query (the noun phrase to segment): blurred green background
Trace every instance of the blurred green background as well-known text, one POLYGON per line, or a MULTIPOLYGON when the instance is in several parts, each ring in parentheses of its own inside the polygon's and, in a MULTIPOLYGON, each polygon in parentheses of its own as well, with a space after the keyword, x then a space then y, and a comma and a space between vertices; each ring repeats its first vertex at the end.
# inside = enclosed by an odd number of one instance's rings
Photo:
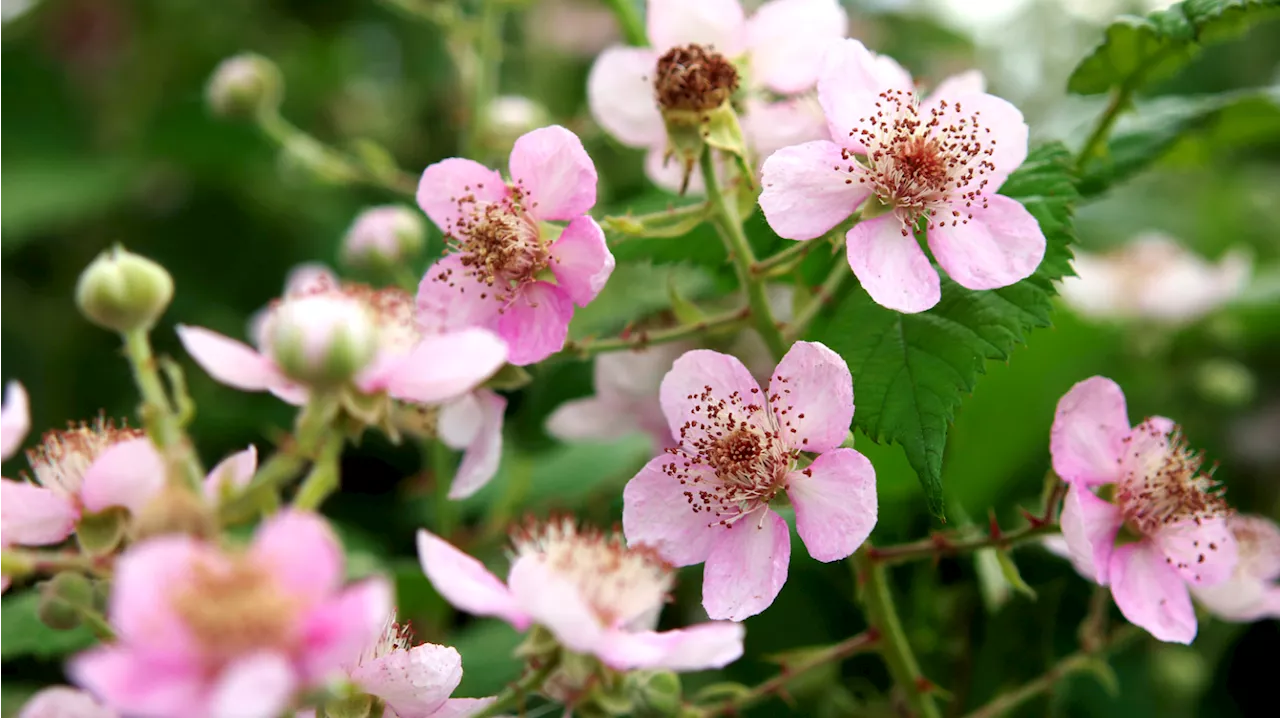
MULTIPOLYGON (((116 339, 79 318, 71 298, 76 275, 95 254, 117 241, 166 265, 176 278, 177 296, 154 338, 158 351, 182 357, 171 326, 181 321, 243 337, 249 316, 279 292, 286 271, 303 261, 335 263, 341 235, 362 206, 400 199, 382 190, 325 185, 289 163, 251 126, 211 118, 204 105, 203 84, 220 59, 251 49, 279 63, 286 85, 283 114, 302 129, 341 149, 362 138, 382 144, 409 173, 459 152, 467 96, 441 28, 372 0, 116 0, 5 0, 3 33, 2 338, 3 377, 27 385, 36 430, 96 415, 127 416, 136 401, 116 339)), ((1213 316, 1178 331, 1087 323, 1064 309, 1005 365, 993 366, 964 404, 949 437, 944 474, 953 521, 995 514, 1005 525, 1017 525, 1017 505, 1036 507, 1048 461, 1047 436, 1056 400, 1076 381, 1101 372, 1122 383, 1134 417, 1155 413, 1175 417, 1218 468, 1236 506, 1277 518, 1280 503, 1280 112, 1255 102, 1216 115, 1179 140, 1154 169, 1078 210, 1080 246, 1093 250, 1119 245, 1144 229, 1162 229, 1209 258, 1242 246, 1254 255, 1254 276, 1244 296, 1213 316), (1223 371, 1240 381, 1223 390, 1223 371)), ((849 1, 850 33, 930 80, 975 65, 986 72, 993 89, 1025 110, 1035 140, 1060 138, 1077 147, 1103 101, 1065 97, 1065 78, 1117 12, 1147 10, 1152 3, 1111 0, 950 0, 849 1)), ((1034 676, 1071 650, 1092 589, 1065 563, 1031 546, 1017 551, 1018 564, 1039 597, 981 595, 972 558, 895 569, 904 620, 928 676, 955 694, 945 707, 955 716, 1034 676)), ((416 449, 371 436, 344 457, 343 492, 326 503, 353 552, 353 572, 392 571, 420 638, 457 645, 464 659, 463 695, 488 695, 519 674, 509 652, 519 638, 503 624, 452 616, 421 576, 412 552, 412 531, 435 520, 431 483, 416 449)), ((604 526, 620 518, 621 486, 650 454, 642 436, 605 444, 558 445, 541 428, 558 403, 591 391, 590 363, 558 359, 534 368, 535 383, 511 397, 506 453, 498 480, 461 507, 468 544, 500 568, 504 522, 526 511, 570 510, 604 526)), ((1140 642, 1114 658, 1119 693, 1093 675, 1076 675, 1019 714, 1071 716, 1270 715, 1280 640, 1276 622, 1237 626, 1207 619, 1192 648, 1140 642)), ((597 216, 669 201, 644 181, 640 152, 620 147, 592 125, 583 94, 590 61, 617 33, 604 4, 587 0, 508 2, 500 93, 530 97, 583 138, 602 175, 597 216)), ((821 565, 797 551, 787 585, 773 608, 747 622, 747 657, 722 673, 686 676, 689 689, 726 678, 755 683, 776 670, 767 657, 789 649, 837 641, 864 627, 846 564, 821 565)), ((575 319, 574 334, 607 334, 666 305, 668 280, 689 297, 711 297, 732 287, 732 272, 710 234, 694 233, 678 251, 703 257, 694 264, 652 247, 619 251, 620 268, 600 301, 575 319)), ((217 385, 184 359, 199 412, 194 431, 206 462, 252 442, 264 451, 291 420, 289 409, 269 396, 240 393, 217 385)), ((1152 95, 1192 94, 1271 86, 1280 81, 1280 21, 1273 20, 1230 42, 1209 48, 1182 73, 1149 89, 1152 95)), ((3 713, 10 716, 33 687, 60 680, 61 656, 84 642, 79 633, 57 634, 34 625, 30 596, 16 590, 3 599, 3 713)), ((844 716, 875 708, 888 677, 873 656, 812 674, 792 687, 797 715, 844 716)), ((877 466, 881 507, 877 543, 910 540, 937 528, 900 449, 857 442, 877 466)), ((698 619, 700 574, 686 569, 663 625, 698 619)), ((483 137, 482 159, 501 166, 510 138, 498 130, 483 137)), ((790 709, 776 699, 748 712, 754 716, 785 715, 790 709)), ((748 226, 762 248, 772 242, 757 216, 748 226)))

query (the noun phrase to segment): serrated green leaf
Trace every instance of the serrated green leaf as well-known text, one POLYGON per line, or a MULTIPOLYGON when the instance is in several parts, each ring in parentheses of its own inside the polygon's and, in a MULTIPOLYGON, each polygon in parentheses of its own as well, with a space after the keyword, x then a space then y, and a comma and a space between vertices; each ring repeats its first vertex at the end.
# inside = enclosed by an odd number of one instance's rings
POLYGON ((924 489, 929 508, 939 519, 944 517, 941 468, 948 427, 963 396, 972 391, 988 360, 1006 360, 1032 328, 1048 326, 1055 289, 1052 283, 1070 272, 1071 244, 1074 239, 1071 215, 1077 193, 1069 165, 1071 154, 1059 142, 1037 148, 1001 188, 1001 193, 1019 200, 1036 217, 1047 240, 1046 256, 1033 276, 1012 286, 990 291, 970 291, 943 277, 941 302, 924 313, 905 315, 877 305, 860 286, 851 288, 810 328, 809 337, 837 351, 847 362, 854 378, 856 403, 855 424, 876 442, 895 442, 901 444, 924 489))
POLYGON ((1131 91, 1149 82, 1172 75, 1187 64, 1204 45, 1237 35, 1258 21, 1275 15, 1280 6, 1280 0, 1185 0, 1166 9, 1153 12, 1143 17, 1122 16, 1108 27, 1103 40, 1074 70, 1068 81, 1068 91, 1085 95, 1105 93, 1119 86, 1131 91))
POLYGON ((69 630, 56 630, 45 625, 38 617, 40 597, 36 591, 26 591, 15 595, 5 595, 0 603, 0 660, 8 660, 23 656, 32 656, 43 659, 58 658, 91 646, 96 641, 89 628, 83 626, 69 630))

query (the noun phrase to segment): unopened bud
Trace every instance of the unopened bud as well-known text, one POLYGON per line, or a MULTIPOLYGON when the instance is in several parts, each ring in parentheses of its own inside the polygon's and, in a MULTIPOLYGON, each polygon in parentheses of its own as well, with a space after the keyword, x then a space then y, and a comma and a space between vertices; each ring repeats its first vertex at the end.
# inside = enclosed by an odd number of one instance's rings
POLYGON ((203 538, 210 538, 218 535, 218 525, 212 508, 201 495, 186 487, 167 485, 140 510, 130 525, 130 534, 134 541, 171 534, 180 534, 203 538))
POLYGON ((425 242, 425 228, 421 214, 417 211, 401 205, 387 205, 367 209, 358 216, 343 239, 342 254, 344 261, 353 267, 370 268, 387 268, 397 266, 414 259, 422 252, 425 242))
POLYGON ((635 671, 628 674, 625 679, 626 689, 633 705, 634 715, 638 718, 666 718, 678 715, 682 705, 682 686, 678 675, 670 671, 635 671))
POLYGON ((262 112, 276 109, 280 103, 283 85, 279 71, 275 64, 266 58, 252 53, 244 53, 223 60, 210 78, 206 90, 207 102, 214 113, 225 117, 249 119, 257 116, 262 112))
POLYGON ((42 623, 52 628, 60 630, 70 630, 80 625, 82 612, 93 609, 94 601, 94 587, 84 575, 75 572, 65 571, 38 585, 39 596, 38 615, 42 623))
POLYGON ((102 327, 122 333, 149 329, 164 312, 172 299, 174 288, 172 278, 164 267, 149 259, 129 252, 117 245, 97 257, 81 274, 76 287, 76 301, 81 311, 89 320, 102 327))
POLYGON ((289 377, 313 387, 334 387, 347 382, 373 359, 377 345, 376 327, 366 308, 357 301, 341 297, 316 295, 288 299, 279 306, 271 320, 269 341, 273 357, 278 365, 289 377))
POLYGON ((519 95, 505 95, 494 98, 489 104, 486 110, 484 126, 490 143, 497 149, 508 151, 519 137, 535 129, 551 124, 551 117, 547 108, 540 103, 527 97, 519 95))

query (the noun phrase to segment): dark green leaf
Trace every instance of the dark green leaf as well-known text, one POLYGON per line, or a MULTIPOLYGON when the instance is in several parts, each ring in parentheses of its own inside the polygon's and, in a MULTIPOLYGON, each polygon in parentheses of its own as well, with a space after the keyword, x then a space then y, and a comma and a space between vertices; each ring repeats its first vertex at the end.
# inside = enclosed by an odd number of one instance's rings
POLYGON ((88 647, 94 643, 94 636, 86 626, 64 631, 56 630, 47 626, 38 619, 39 595, 34 591, 26 591, 15 595, 5 595, 0 603, 0 613, 2 617, 0 632, 0 660, 8 660, 23 656, 33 656, 39 658, 58 658, 88 647))

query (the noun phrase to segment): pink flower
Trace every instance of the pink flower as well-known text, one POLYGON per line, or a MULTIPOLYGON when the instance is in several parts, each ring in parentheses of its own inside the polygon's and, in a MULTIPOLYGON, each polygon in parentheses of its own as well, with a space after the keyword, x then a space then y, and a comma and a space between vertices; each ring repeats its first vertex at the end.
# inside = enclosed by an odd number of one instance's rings
POLYGON ((248 486, 257 470, 257 448, 251 445, 246 449, 226 457, 209 472, 203 484, 205 497, 215 504, 224 496, 238 493, 248 486))
POLYGON ((845 40, 833 49, 819 84, 819 96, 834 142, 823 140, 787 147, 765 160, 760 205, 772 229, 785 239, 808 240, 823 236, 862 207, 863 219, 846 234, 846 251, 851 268, 872 299, 886 308, 909 313, 927 310, 940 300, 940 278, 912 234, 917 220, 927 220, 927 241, 935 259, 956 283, 973 290, 1005 287, 1031 275, 1043 258, 1046 240, 1036 220, 1019 202, 995 193, 1026 157, 1028 129, 1019 110, 1000 98, 976 91, 972 78, 956 78, 921 102, 907 73, 889 58, 874 55, 855 40, 845 40))
POLYGON ((407 261, 419 254, 425 242, 425 229, 422 215, 411 208, 399 205, 384 205, 364 210, 355 220, 344 237, 341 251, 345 261, 356 266, 388 266, 407 261))
POLYGON ((18 714, 18 718, 118 718, 118 713, 105 707, 84 691, 65 686, 55 686, 43 689, 30 698, 18 714))
POLYGON ((769 607, 785 582, 790 558, 790 536, 785 520, 769 506, 784 490, 795 508, 797 530, 812 557, 827 562, 847 557, 867 538, 878 519, 874 471, 870 463, 860 452, 840 447, 848 432, 854 409, 851 376, 842 358, 820 343, 797 342, 778 365, 764 392, 742 363, 734 357, 707 350, 690 351, 678 360, 661 385, 661 403, 677 447, 652 460, 629 482, 624 492, 623 526, 629 545, 648 545, 677 567, 705 562, 703 604, 711 618, 741 620, 769 607), (811 464, 802 459, 805 453, 817 454, 811 464))
POLYGON ((1280 544, 1280 528, 1272 521, 1261 516, 1234 514, 1227 518, 1227 526, 1234 538, 1237 547, 1238 561, 1230 577, 1217 585, 1191 585, 1192 595, 1211 612, 1224 620, 1245 622, 1271 618, 1280 618, 1280 544))
POLYGON ((0 410, 0 460, 6 460, 12 456, 21 445, 30 428, 29 402, 26 392, 22 385, 14 380, 5 385, 3 406, 0 410))
POLYGON ((739 66, 750 84, 742 90, 746 100, 741 120, 745 133, 761 158, 766 150, 787 145, 789 139, 799 142, 827 137, 820 113, 814 112, 801 97, 816 84, 826 47, 846 34, 847 16, 836 0, 772 0, 762 5, 748 21, 739 0, 650 0, 647 7, 649 48, 611 46, 598 57, 588 78, 588 98, 593 117, 608 133, 626 145, 650 150, 645 166, 652 181, 673 191, 680 188, 684 170, 665 161, 667 134, 652 85, 658 59, 671 48, 692 43, 713 49, 739 66))
POLYGON ((562 348, 575 305, 586 306, 602 289, 616 265, 600 227, 587 213, 596 201, 597 171, 575 134, 558 125, 531 131, 516 140, 509 161, 511 184, 504 181, 500 173, 468 159, 450 158, 429 166, 424 172, 417 193, 418 204, 446 236, 449 254, 428 270, 419 287, 417 300, 421 322, 440 331, 480 326, 493 330, 509 344, 511 364, 526 365, 544 359, 562 348), (552 229, 544 222, 569 222, 562 230, 552 229), (549 271, 555 283, 545 278, 549 271))
POLYGON ((129 715, 160 718, 224 716, 273 718, 291 707, 298 692, 318 687, 341 673, 342 663, 375 640, 392 608, 390 586, 378 578, 343 588, 343 551, 326 522, 313 514, 285 511, 262 524, 248 550, 228 552, 187 536, 166 536, 138 544, 119 557, 107 615, 118 641, 83 652, 69 663, 69 675, 113 709, 129 715))
POLYGON ((1112 380, 1096 376, 1076 384, 1058 403, 1051 434, 1052 467, 1069 485, 1061 516, 1062 531, 1074 565, 1083 576, 1111 588, 1114 600, 1126 618, 1162 641, 1191 643, 1198 627, 1187 586, 1212 586, 1230 578, 1237 562, 1237 543, 1228 527, 1229 509, 1212 477, 1201 473, 1202 458, 1189 450, 1176 425, 1169 419, 1155 416, 1130 429, 1124 394, 1112 380), (1122 526, 1139 538, 1136 542, 1117 545, 1116 538, 1122 526), (1112 484, 1111 501, 1101 498, 1093 489, 1112 484))
POLYGON ((659 632, 651 631, 673 582, 673 569, 648 549, 626 547, 620 536, 579 528, 572 519, 558 519, 541 526, 533 526, 514 535, 515 558, 505 585, 477 561, 424 529, 418 533, 418 551, 424 572, 443 597, 458 608, 474 614, 501 618, 521 631, 536 623, 548 629, 567 650, 596 657, 613 669, 664 668, 679 671, 692 671, 725 666, 742 655, 743 629, 738 625, 715 621, 686 629, 659 632))

